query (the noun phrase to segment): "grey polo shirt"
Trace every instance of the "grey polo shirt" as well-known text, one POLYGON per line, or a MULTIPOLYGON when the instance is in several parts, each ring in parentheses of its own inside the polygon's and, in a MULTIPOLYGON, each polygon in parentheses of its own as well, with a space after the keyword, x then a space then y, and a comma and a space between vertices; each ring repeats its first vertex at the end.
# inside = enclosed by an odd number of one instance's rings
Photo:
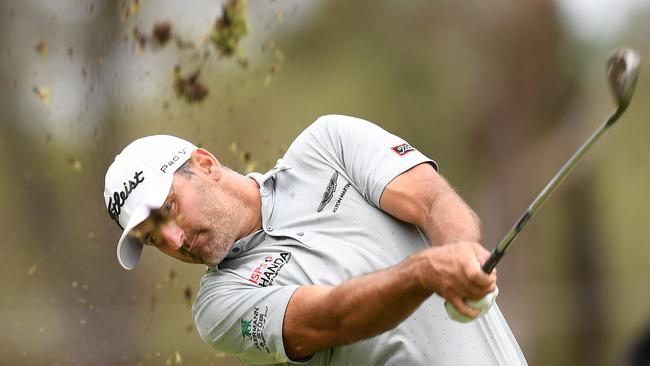
MULTIPOLYGON (((315 284, 335 286, 351 278, 388 268, 429 245, 427 239, 417 227, 398 220, 379 209, 379 200, 385 186, 399 174, 421 163, 436 164, 400 138, 367 121, 341 115, 328 115, 320 118, 298 136, 276 167, 264 175, 257 173, 248 175, 260 184, 263 229, 235 242, 226 258, 215 268, 209 268, 202 280, 193 310, 196 326, 201 337, 219 351, 234 355, 247 364, 275 364, 289 362, 284 349, 282 335, 283 317, 289 300, 298 286, 315 284)), ((441 296, 433 295, 410 316, 395 328, 369 339, 317 352, 306 363, 312 365, 526 365, 525 358, 496 304, 484 317, 465 324, 452 321, 445 312, 441 296)))

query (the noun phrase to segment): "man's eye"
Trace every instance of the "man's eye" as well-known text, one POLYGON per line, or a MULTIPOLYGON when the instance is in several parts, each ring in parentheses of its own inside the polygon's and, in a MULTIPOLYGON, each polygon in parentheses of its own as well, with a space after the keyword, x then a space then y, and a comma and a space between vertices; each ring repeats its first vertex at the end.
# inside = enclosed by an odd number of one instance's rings
POLYGON ((165 205, 165 209, 169 212, 172 210, 173 206, 173 202, 170 202, 165 205))

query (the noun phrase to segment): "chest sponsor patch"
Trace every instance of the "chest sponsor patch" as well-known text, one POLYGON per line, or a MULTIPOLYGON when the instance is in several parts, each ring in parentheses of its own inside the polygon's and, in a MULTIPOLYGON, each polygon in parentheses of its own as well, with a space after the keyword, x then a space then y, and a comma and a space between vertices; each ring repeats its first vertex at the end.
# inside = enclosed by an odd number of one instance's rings
POLYGON ((248 280, 253 283, 262 287, 271 286, 284 265, 289 262, 292 256, 290 252, 283 252, 273 255, 267 255, 264 259, 264 261, 257 266, 250 275, 248 280))
POLYGON ((408 153, 409 152, 417 150, 410 145, 411 144, 405 143, 400 145, 392 147, 391 149, 396 153, 401 156, 402 156, 408 153))

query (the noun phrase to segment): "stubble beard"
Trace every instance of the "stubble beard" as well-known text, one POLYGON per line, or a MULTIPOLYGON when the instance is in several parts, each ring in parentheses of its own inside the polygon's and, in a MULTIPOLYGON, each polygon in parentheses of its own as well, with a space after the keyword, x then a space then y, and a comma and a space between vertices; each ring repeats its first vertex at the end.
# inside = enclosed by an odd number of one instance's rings
POLYGON ((245 209, 244 207, 237 207, 229 201, 225 195, 219 195, 214 192, 209 192, 204 204, 204 207, 208 221, 206 229, 199 232, 201 236, 205 236, 202 240, 204 244, 195 254, 201 262, 209 266, 214 266, 220 263, 227 255, 236 240, 237 232, 239 221, 235 212, 245 209))

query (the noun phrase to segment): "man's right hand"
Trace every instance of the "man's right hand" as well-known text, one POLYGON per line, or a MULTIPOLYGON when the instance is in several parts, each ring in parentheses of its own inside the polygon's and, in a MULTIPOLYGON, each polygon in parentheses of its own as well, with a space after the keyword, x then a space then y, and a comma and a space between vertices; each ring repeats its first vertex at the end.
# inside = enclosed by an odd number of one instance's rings
POLYGON ((450 303, 462 314, 471 318, 477 317, 481 311, 467 305, 464 300, 478 300, 496 289, 496 270, 489 274, 484 273, 481 268, 481 263, 489 258, 489 252, 478 243, 462 241, 428 248, 415 255, 422 261, 420 267, 420 276, 422 285, 429 290, 434 292, 444 298, 450 303))

